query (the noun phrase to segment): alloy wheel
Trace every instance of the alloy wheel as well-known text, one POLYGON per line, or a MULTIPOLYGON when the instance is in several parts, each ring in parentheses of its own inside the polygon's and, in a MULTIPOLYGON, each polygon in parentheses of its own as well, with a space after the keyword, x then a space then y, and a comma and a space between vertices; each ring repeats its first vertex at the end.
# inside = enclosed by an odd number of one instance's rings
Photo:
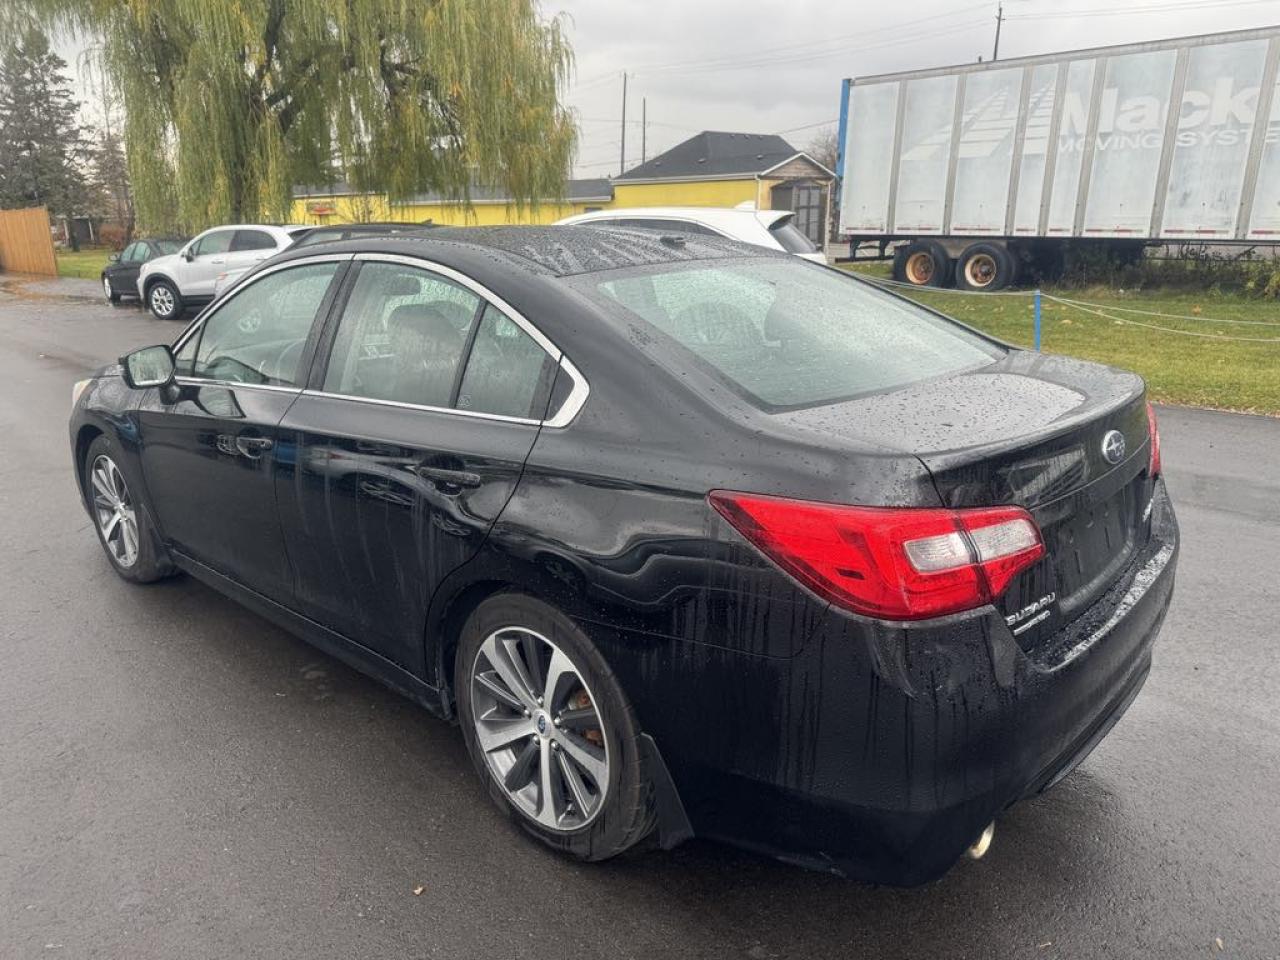
POLYGON ((174 310, 175 305, 173 293, 165 286, 159 285, 152 288, 150 295, 150 302, 153 310, 158 314, 164 317, 170 316, 174 310))
POLYGON ((139 541, 136 513, 127 485, 118 467, 110 457, 101 454, 95 460, 90 472, 94 518, 107 549, 117 564, 124 568, 132 567, 137 560, 139 541))
POLYGON ((104 276, 102 280, 105 296, 110 300, 113 295, 110 279, 104 276))
POLYGON ((492 776, 514 806, 545 829, 561 832, 574 831, 590 823, 603 807, 608 788, 611 756, 597 700, 566 652, 542 635, 522 627, 509 627, 492 632, 482 643, 470 670, 472 718, 476 739, 492 776))

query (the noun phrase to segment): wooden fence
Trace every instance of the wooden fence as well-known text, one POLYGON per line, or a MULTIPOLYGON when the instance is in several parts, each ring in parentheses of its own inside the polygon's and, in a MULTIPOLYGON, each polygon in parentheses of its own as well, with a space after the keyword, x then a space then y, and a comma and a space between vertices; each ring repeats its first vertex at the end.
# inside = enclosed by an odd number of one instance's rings
POLYGON ((57 276, 57 265, 52 241, 48 212, 43 206, 23 209, 0 210, 0 270, 57 276))

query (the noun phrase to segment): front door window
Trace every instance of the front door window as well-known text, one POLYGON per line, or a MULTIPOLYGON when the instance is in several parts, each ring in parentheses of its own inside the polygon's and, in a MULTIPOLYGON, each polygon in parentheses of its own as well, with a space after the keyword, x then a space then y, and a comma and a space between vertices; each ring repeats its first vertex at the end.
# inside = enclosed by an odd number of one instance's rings
POLYGON ((299 364, 314 318, 341 263, 333 261, 298 266, 270 273, 236 293, 206 320, 200 332, 178 352, 178 373, 188 377, 273 386, 301 386, 305 374, 299 364))

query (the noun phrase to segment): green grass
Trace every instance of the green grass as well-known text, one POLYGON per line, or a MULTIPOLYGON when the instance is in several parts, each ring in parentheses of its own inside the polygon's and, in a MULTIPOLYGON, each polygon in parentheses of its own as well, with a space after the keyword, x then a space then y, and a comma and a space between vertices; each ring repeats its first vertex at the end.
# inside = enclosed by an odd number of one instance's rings
POLYGON ((56 256, 59 276, 97 280, 108 261, 108 257, 113 251, 108 247, 84 247, 78 253, 67 250, 56 250, 56 256))
MULTIPOLYGON (((1180 290, 1123 291, 1101 287, 1044 288, 1044 294, 1092 303, 1111 317, 1100 317, 1045 298, 1042 309, 1042 350, 1088 359, 1134 370, 1146 378, 1152 398, 1169 403, 1280 415, 1280 301, 1217 291, 1196 293, 1180 290), (1175 319, 1115 311, 1116 306, 1193 318, 1175 319), (1148 329, 1133 323, 1150 324, 1209 336, 1195 337, 1148 329), (1276 326, 1217 323, 1202 318, 1260 321, 1276 326), (1268 338, 1274 343, 1232 342, 1228 337, 1268 338)), ((1031 296, 972 295, 911 289, 910 297, 1013 344, 1033 346, 1033 310, 1031 296)), ((853 270, 881 277, 889 276, 886 264, 859 264, 853 270)))

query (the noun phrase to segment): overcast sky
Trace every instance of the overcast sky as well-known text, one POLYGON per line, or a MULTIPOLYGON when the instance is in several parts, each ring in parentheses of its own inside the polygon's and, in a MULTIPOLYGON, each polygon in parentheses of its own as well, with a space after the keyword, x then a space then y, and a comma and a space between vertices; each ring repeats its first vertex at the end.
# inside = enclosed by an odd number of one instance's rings
MULTIPOLYGON (((544 13, 564 12, 578 62, 569 98, 581 121, 581 143, 575 177, 617 175, 620 150, 621 71, 628 72, 627 166, 641 161, 640 98, 648 100, 648 157, 703 129, 782 134, 802 149, 820 125, 836 123, 841 78, 969 62, 992 57, 997 3, 972 0, 911 0, 904 2, 789 0, 768 3, 728 0, 543 0, 544 13)), ((1005 0, 1000 59, 1088 47, 1280 24, 1280 0, 1005 0)))
MULTIPOLYGON (((541 0, 544 15, 562 12, 576 53, 576 76, 567 98, 580 119, 581 145, 573 175, 583 178, 617 175, 620 155, 621 72, 629 73, 627 166, 641 160, 640 100, 648 98, 647 154, 651 156, 704 129, 782 134, 801 149, 822 126, 836 124, 841 78, 953 64, 991 58, 997 0, 835 0, 541 0)), ((1087 47, 1280 24, 1280 0, 1005 0, 1000 50, 1001 59, 1087 47)), ((57 45, 77 76, 78 91, 96 120, 95 98, 81 69, 80 43, 65 40, 57 45)))

